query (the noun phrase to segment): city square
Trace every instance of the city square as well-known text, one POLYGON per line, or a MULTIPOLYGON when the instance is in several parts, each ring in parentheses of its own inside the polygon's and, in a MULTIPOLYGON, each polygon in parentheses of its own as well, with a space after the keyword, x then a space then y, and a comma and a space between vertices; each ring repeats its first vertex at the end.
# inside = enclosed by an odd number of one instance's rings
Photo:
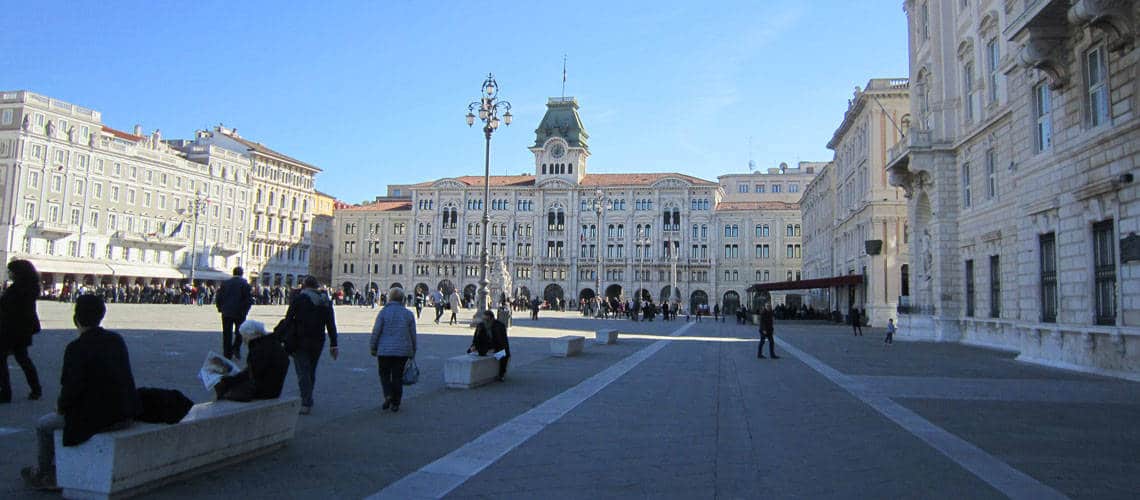
POLYGON ((103 7, 47 0, 10 5, 13 28, 0 32, 7 78, 0 92, 0 376, 0 495, 6 498, 505 498, 1136 498, 1140 485, 1140 283, 1140 0, 983 0, 635 2, 586 1, 572 7, 359 1, 283 7, 267 0, 185 7, 126 2, 103 7))
MULTIPOLYGON (((651 497, 658 498, 837 497, 1128 498, 1140 487, 1135 451, 1140 434, 1131 424, 1140 413, 1140 388, 1134 383, 1036 367, 1013 361, 1009 354, 949 344, 901 342, 886 347, 881 328, 854 338, 847 326, 811 321, 779 321, 776 328, 778 360, 756 359, 756 328, 726 320, 632 322, 626 319, 585 319, 576 313, 543 311, 538 322, 515 318, 511 329, 512 361, 506 381, 468 391, 443 388, 442 360, 463 353, 470 341, 470 327, 433 324, 428 310, 420 320, 422 381, 408 388, 405 406, 398 415, 379 411, 381 399, 375 369, 365 343, 377 309, 341 305, 336 308, 342 348, 340 359, 320 361, 314 414, 301 418, 295 439, 283 450, 147 493, 156 498, 272 497, 511 498, 651 497), (511 422, 659 343, 665 344, 556 418, 518 439, 509 434, 511 422), (548 339, 569 333, 588 336, 602 326, 621 330, 615 345, 588 345, 580 356, 551 358, 548 339), (425 467, 479 440, 486 449, 506 451, 475 463, 452 463, 463 479, 432 478, 425 467)), ((218 315, 208 306, 112 304, 104 324, 127 339, 137 385, 179 389, 199 403, 214 398, 195 376, 207 351, 220 349, 218 315)), ((0 447, 7 458, 0 470, 0 490, 5 498, 44 498, 22 486, 17 469, 34 461, 34 420, 55 402, 61 347, 76 334, 68 327, 70 304, 41 302, 45 328, 31 351, 46 383, 43 401, 17 400, 3 408, 0 447)), ((250 317, 271 323, 285 311, 282 306, 256 306, 250 317)), ((283 397, 296 395, 296 381, 290 372, 283 397)), ((17 388, 23 382, 13 365, 17 388)))

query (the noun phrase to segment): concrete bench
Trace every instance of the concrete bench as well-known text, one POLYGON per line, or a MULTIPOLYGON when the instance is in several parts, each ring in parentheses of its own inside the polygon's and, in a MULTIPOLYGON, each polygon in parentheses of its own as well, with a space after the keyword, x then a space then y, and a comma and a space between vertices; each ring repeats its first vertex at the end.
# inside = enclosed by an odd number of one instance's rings
POLYGON ((595 331, 595 344, 613 344, 617 342, 618 338, 618 331, 614 329, 603 329, 595 331))
POLYGON ((445 385, 449 388, 468 389, 484 385, 494 380, 498 374, 499 364, 498 359, 492 356, 478 356, 474 354, 465 354, 450 358, 445 361, 444 370, 445 385))
POLYGON ((558 357, 567 357, 579 354, 583 351, 585 338, 582 336, 563 336, 551 340, 551 355, 558 357))
POLYGON ((104 499, 134 496, 164 485, 252 458, 282 447, 294 436, 300 405, 299 397, 247 402, 220 401, 196 404, 180 423, 167 425, 136 422, 128 429, 95 435, 85 443, 72 447, 62 447, 62 430, 55 433, 57 480, 65 498, 104 499))

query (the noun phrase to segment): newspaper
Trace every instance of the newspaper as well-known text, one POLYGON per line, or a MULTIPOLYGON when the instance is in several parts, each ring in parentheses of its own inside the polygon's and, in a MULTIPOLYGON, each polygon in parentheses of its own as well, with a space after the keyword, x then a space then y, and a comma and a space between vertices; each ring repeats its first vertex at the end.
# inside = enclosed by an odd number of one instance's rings
POLYGON ((210 351, 207 356, 199 372, 199 377, 207 390, 212 390, 217 383, 221 381, 224 376, 232 375, 238 373, 240 369, 238 365, 213 351, 210 351))

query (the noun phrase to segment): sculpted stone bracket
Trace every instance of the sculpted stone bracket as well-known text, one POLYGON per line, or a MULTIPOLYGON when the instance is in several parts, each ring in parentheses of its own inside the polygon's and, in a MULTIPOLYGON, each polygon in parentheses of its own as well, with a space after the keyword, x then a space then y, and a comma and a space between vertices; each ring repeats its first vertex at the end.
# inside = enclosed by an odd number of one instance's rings
POLYGON ((1115 50, 1120 49, 1132 44, 1135 36, 1135 26, 1131 0, 1076 0, 1068 11, 1068 20, 1076 26, 1089 26, 1106 32, 1110 38, 1110 49, 1115 50))
POLYGON ((1018 55, 1018 59, 1023 65, 1040 70, 1046 74, 1051 88, 1056 90, 1064 87, 1068 83, 1069 73, 1063 61, 1064 53, 1064 44, 1067 33, 1066 27, 1060 26, 1041 27, 1037 26, 1027 27, 1028 36, 1024 45, 1018 55))

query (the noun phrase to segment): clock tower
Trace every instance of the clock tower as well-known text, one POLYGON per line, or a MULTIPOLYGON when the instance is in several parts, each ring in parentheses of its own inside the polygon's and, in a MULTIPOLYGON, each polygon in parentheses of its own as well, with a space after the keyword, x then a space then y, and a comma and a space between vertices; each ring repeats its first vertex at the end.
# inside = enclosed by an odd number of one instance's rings
POLYGON ((536 140, 533 146, 529 148, 535 156, 535 174, 538 181, 549 178, 559 178, 577 185, 585 175, 589 153, 587 141, 588 135, 583 126, 578 111, 579 105, 574 97, 555 97, 548 100, 547 111, 536 130, 536 140))

